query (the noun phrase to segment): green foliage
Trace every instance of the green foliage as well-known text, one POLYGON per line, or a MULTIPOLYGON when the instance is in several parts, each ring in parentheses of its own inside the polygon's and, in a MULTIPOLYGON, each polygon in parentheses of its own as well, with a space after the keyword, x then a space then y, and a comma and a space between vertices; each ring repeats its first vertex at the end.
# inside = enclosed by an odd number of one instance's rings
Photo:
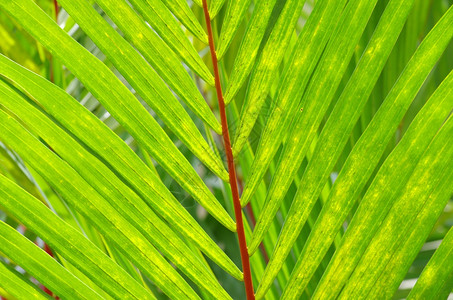
MULTIPOLYGON (((246 299, 233 203, 214 81, 214 63, 211 59, 202 1, 168 0, 30 0, 0 0, 0 296, 9 299, 111 299, 246 299)), ((453 184, 453 2, 449 0, 259 0, 212 0, 208 2, 222 86, 241 195, 242 212, 253 283, 256 299, 447 299, 453 288, 453 184)))

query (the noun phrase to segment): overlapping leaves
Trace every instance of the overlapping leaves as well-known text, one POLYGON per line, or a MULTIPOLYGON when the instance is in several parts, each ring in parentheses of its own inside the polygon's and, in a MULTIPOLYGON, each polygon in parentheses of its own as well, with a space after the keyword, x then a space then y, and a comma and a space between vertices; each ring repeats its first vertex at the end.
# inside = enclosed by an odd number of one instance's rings
MULTIPOLYGON (((357 1, 286 1, 211 0, 208 8, 219 35, 216 40, 230 122, 235 130, 233 150, 245 184, 241 202, 251 208, 245 215, 254 226, 245 225, 257 298, 345 298, 392 298, 451 195, 453 175, 452 127, 453 64, 438 64, 453 35, 453 9, 449 1, 439 1, 430 25, 421 32, 429 9, 423 0, 357 1), (260 138, 255 152, 250 138, 260 138), (424 101, 418 100, 428 88, 424 101), (328 180, 335 173, 335 183, 328 180)), ((219 201, 218 186, 212 188, 191 163, 195 158, 224 182, 229 178, 210 131, 221 133, 221 127, 207 102, 214 80, 201 54, 207 42, 200 10, 201 1, 165 0, 101 0, 97 1, 73 0, 57 1, 69 15, 65 24, 77 24, 108 60, 103 61, 91 53, 61 27, 32 0, 9 0, 0 2, 0 8, 19 31, 0 25, 0 35, 6 39, 0 57, 0 164, 0 208, 46 242, 58 254, 55 261, 5 222, 0 220, 0 252, 61 297, 72 299, 121 298, 153 299, 160 296, 145 281, 149 279, 171 299, 231 298, 205 261, 203 255, 240 282, 242 272, 204 229, 172 194, 147 158, 146 153, 182 188, 212 215, 221 225, 234 232, 227 182, 221 183, 226 201, 219 201), (111 129, 64 90, 66 78, 76 78, 87 97, 92 95, 139 145, 149 166, 111 129), (44 50, 52 56, 53 83, 21 66, 37 71, 39 61, 46 60, 44 50), (14 37, 23 44, 36 38, 39 60, 26 51, 12 52, 14 37), (52 201, 48 201, 38 187, 51 188, 52 201), (203 125, 208 143, 198 129, 203 125), (184 147, 176 147, 174 140, 182 142, 184 147)), ((451 229, 411 292, 408 298, 445 297, 451 289, 451 268, 440 266, 451 260, 451 229)), ((42 299, 48 297, 28 281, 28 277, 0 261, 0 287, 13 297, 42 299)))

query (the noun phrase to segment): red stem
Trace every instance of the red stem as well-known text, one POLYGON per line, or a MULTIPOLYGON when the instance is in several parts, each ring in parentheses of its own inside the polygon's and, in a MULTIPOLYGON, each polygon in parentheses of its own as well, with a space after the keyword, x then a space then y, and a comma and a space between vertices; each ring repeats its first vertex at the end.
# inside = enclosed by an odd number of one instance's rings
POLYGON ((53 0, 53 1, 55 12, 56 21, 58 19, 59 9, 58 3, 57 0, 53 0))
POLYGON ((222 133, 228 164, 229 178, 233 199, 234 208, 236 220, 236 226, 243 270, 245 287, 247 298, 248 300, 255 299, 250 266, 249 258, 246 241, 243 222, 242 213, 239 196, 234 161, 229 134, 224 101, 221 87, 216 52, 215 54, 215 49, 211 23, 206 0, 203 0, 203 6, 208 32, 209 43, 215 78, 215 84, 217 95, 222 126, 222 133))

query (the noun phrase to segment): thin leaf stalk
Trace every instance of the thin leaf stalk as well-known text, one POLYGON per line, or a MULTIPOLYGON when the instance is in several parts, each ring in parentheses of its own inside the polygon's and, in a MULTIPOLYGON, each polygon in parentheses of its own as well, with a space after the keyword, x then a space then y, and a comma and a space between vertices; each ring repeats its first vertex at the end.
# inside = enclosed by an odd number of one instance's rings
POLYGON ((55 18, 57 22, 58 20, 59 10, 59 6, 57 0, 53 0, 53 2, 55 13, 55 18))
POLYGON ((227 160, 228 165, 229 179, 233 198, 233 202, 236 220, 236 226, 238 238, 243 271, 246 294, 248 300, 255 299, 253 284, 252 280, 250 264, 245 235, 244 226, 242 215, 242 210, 240 202, 235 166, 229 133, 226 115, 225 104, 221 87, 218 64, 217 56, 216 54, 210 17, 206 0, 203 0, 203 7, 208 33, 210 52, 214 71, 215 85, 217 95, 222 127, 222 133, 227 160))

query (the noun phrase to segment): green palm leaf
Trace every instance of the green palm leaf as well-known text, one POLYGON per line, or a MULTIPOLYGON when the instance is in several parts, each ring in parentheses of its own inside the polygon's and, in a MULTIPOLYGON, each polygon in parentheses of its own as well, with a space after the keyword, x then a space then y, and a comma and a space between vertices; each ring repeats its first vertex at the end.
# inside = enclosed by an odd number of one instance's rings
POLYGON ((422 299, 434 295, 439 298, 445 298, 450 293, 453 288, 451 284, 451 278, 453 275, 452 269, 453 265, 451 262, 453 258, 452 253, 453 249, 452 240, 452 229, 450 229, 448 233, 426 267, 421 274, 414 287, 409 294, 408 299, 422 299))
POLYGON ((218 43, 219 45, 216 51, 219 60, 222 58, 227 50, 246 12, 246 11, 250 4, 251 0, 239 0, 237 1, 232 1, 228 2, 228 7, 225 18, 223 22, 221 32, 218 43))
MULTIPOLYGON (((310 145, 323 116, 328 107, 329 99, 333 98, 335 88, 340 82, 341 70, 345 70, 347 66, 348 56, 352 56, 353 50, 349 43, 359 39, 359 33, 356 26, 351 25, 357 22, 364 28, 374 6, 375 2, 371 2, 349 3, 343 13, 343 22, 346 24, 338 24, 336 28, 337 32, 327 46, 324 56, 321 60, 314 76, 317 76, 312 85, 308 86, 306 93, 302 102, 302 111, 296 115, 289 129, 291 133, 291 138, 286 145, 280 158, 276 172, 277 174, 276 180, 272 182, 268 196, 267 206, 262 216, 274 215, 286 192, 300 164, 310 145), (323 89, 319 89, 318 83, 321 86, 325 85, 323 89), (339 47, 343 51, 336 51, 339 47)), ((257 234, 253 239, 250 249, 250 253, 256 249, 256 245, 259 244, 262 234, 257 230, 257 234)), ((267 222, 263 224, 265 229, 267 226, 267 222)))
MULTIPOLYGON (((233 228, 233 222, 207 189, 200 178, 157 123, 139 103, 136 99, 105 66, 79 46, 59 29, 35 4, 28 0, 20 2, 25 6, 20 6, 16 3, 6 3, 2 6, 18 18, 24 13, 35 18, 42 15, 40 27, 30 19, 29 28, 38 38, 52 36, 50 41, 46 38, 43 42, 49 41, 48 47, 53 50, 56 46, 55 54, 62 55, 61 58, 75 74, 80 74, 80 78, 90 90, 118 120, 124 126, 131 129, 151 154, 163 165, 167 167, 167 171, 198 199, 203 203, 214 203, 222 216, 218 218, 229 228, 233 228), (86 64, 80 64, 76 58, 81 57, 86 64), (183 174, 189 176, 183 180, 183 174), (52 27, 55 31, 48 31, 52 27), (96 72, 94 66, 98 67, 96 72)), ((225 170, 217 162, 217 166, 225 179, 225 170)), ((204 144, 205 150, 209 152, 208 145, 204 144)))
POLYGON ((164 0, 162 1, 188 30, 204 43, 208 45, 208 38, 206 33, 195 16, 190 9, 187 3, 183 0, 164 0))
POLYGON ((28 162, 68 201, 89 220, 94 223, 99 231, 105 235, 135 263, 141 267, 147 275, 154 279, 157 285, 169 295, 174 297, 181 296, 197 299, 196 294, 175 270, 171 267, 154 247, 113 207, 100 195, 78 174, 71 167, 61 160, 23 128, 19 123, 2 111, 0 115, 1 123, 1 138, 14 149, 28 162), (135 249, 129 252, 125 249, 135 249), (50 170, 49 174, 44 170, 50 170))
MULTIPOLYGON (((18 232, 2 221, 0 221, 0 240, 2 244, 2 252, 10 259, 22 265, 29 267, 28 271, 36 278, 51 288, 57 293, 69 299, 101 299, 101 297, 78 279, 70 273, 44 251, 35 245, 18 232)), ((24 296, 27 292, 27 290, 20 296, 24 296)), ((23 283, 21 286, 27 285, 23 283)))
MULTIPOLYGON (((167 227, 151 209, 104 165, 93 156, 62 130, 55 128, 51 121, 19 97, 14 95, 8 88, 0 84, 3 88, 2 92, 9 93, 2 99, 10 99, 10 102, 6 101, 1 102, 6 108, 19 117, 28 125, 36 131, 37 135, 44 139, 51 148, 64 159, 94 188, 120 212, 124 212, 124 217, 161 251, 165 254, 193 280, 202 286, 208 283, 217 284, 204 267, 192 254, 185 244, 175 234, 171 229, 167 227)), ((230 265, 234 267, 234 263, 227 261, 230 265)), ((213 290, 211 286, 208 291, 213 290)))
MULTIPOLYGON (((259 52, 259 48, 268 26, 272 26, 272 22, 276 22, 271 17, 276 1, 277 0, 266 0, 258 2, 253 15, 248 25, 246 33, 241 43, 241 46, 235 60, 233 71, 232 71, 225 94, 225 101, 227 104, 231 102, 241 87, 254 66, 255 60, 259 52)), ((282 9, 281 5, 277 6, 280 10, 282 9)), ((274 16, 278 18, 278 14, 274 16)))
MULTIPOLYGON (((374 212, 384 215, 386 206, 390 205, 391 193, 395 194, 407 180, 427 145, 447 116, 453 103, 448 99, 452 99, 451 81, 452 73, 431 98, 418 115, 393 153, 389 156, 377 175, 375 181, 377 186, 394 178, 400 179, 392 185, 382 186, 374 190, 374 182, 370 187, 367 194, 361 202, 361 206, 369 212, 367 217, 369 221, 367 225, 361 226, 361 234, 371 234, 379 218, 374 212), (417 148, 412 142, 417 141, 417 148), (381 202, 380 208, 375 207, 381 202), (363 231, 364 226, 368 230, 363 231)), ((308 240, 303 252, 299 258, 300 267, 295 269, 294 274, 300 274, 303 269, 305 274, 310 274, 308 270, 314 271, 327 250, 343 220, 348 213, 352 203, 346 203, 347 199, 343 197, 346 201, 329 201, 323 209, 308 240), (319 239, 321 234, 324 239, 319 239), (320 248, 325 250, 319 252, 320 248), (329 232, 329 238, 326 237, 329 232)), ((363 245, 367 244, 368 238, 363 236, 363 245)), ((359 245, 356 241, 355 246, 359 245)))
POLYGON ((0 296, 7 299, 248 299, 447 299, 452 292, 451 251, 453 144, 453 1, 377 0, 368 1, 220 0, 0 0, 0 296))
POLYGON ((160 37, 167 43, 169 47, 173 49, 186 64, 204 80, 210 85, 214 85, 214 78, 205 65, 201 60, 196 51, 189 41, 180 27, 179 23, 173 18, 169 10, 158 0, 132 0, 131 3, 136 10, 140 12, 144 19, 152 25, 154 30, 159 33, 160 37))
POLYGON ((259 56, 256 64, 251 74, 250 81, 238 124, 235 135, 233 152, 236 156, 239 153, 243 146, 254 125, 274 78, 274 74, 282 59, 291 37, 293 29, 302 8, 305 2, 297 0, 287 0, 276 23, 273 28, 266 43, 259 56))
MULTIPOLYGON (((4 75, 24 88, 35 97, 36 101, 65 125, 69 131, 88 145, 95 152, 112 164, 119 173, 131 182, 139 183, 135 188, 142 193, 149 204, 180 232, 187 238, 197 244, 203 252, 237 278, 241 277, 240 272, 228 258, 212 241, 203 230, 183 208, 160 181, 132 152, 120 139, 67 94, 43 79, 19 67, 0 55, 0 62, 4 71, 4 75), (54 105, 58 103, 69 108, 67 116, 54 105), (94 129, 99 135, 84 136, 84 131, 94 129), (110 152, 104 147, 98 147, 103 144, 110 144, 110 152), (76 112, 77 118, 70 117, 76 112), (111 159, 104 155, 109 154, 111 159), (136 171, 142 172, 139 176, 136 171)), ((127 211, 132 209, 130 215, 139 230, 145 229, 143 224, 154 224, 154 228, 146 226, 151 230, 158 230, 160 238, 155 240, 171 238, 164 242, 160 250, 172 256, 179 252, 174 250, 173 245, 182 247, 183 253, 187 250, 184 245, 174 234, 145 204, 138 196, 134 193, 111 171, 69 136, 53 124, 29 104, 10 91, 9 95, 0 102, 32 127, 36 127, 37 132, 57 153, 63 157, 67 156, 67 161, 87 179, 91 179, 91 185, 110 199, 115 200, 121 211, 127 211), (131 205, 125 207, 126 203, 121 203, 124 198, 129 199, 131 205), (67 143, 61 140, 62 135, 66 137, 67 143), (13 104, 21 102, 21 106, 13 104), (43 128, 43 124, 47 125, 47 129, 43 128), (136 218, 141 216, 141 221, 136 218), (13 101, 13 97, 18 98, 13 101)), ((186 266, 190 271, 193 262, 192 257, 186 266)), ((154 240, 155 231, 149 237, 154 240)))
POLYGON ((145 299, 154 297, 134 280, 130 276, 80 233, 60 219, 54 214, 38 200, 4 177, 0 174, 0 190, 3 200, 2 207, 20 220, 30 229, 35 231, 66 259, 71 262, 76 266, 98 285, 110 293, 111 297, 136 297, 145 299), (121 283, 128 283, 122 287, 121 283))
POLYGON ((404 262, 398 261, 398 254, 409 248, 405 245, 399 248, 398 253, 394 254, 394 250, 400 245, 394 241, 405 243, 407 236, 411 240, 410 247, 411 252, 421 247, 424 240, 422 236, 426 236, 446 203, 452 191, 446 186, 453 178, 453 170, 448 167, 453 160, 453 149, 447 145, 453 141, 453 119, 449 118, 433 140, 424 154, 407 184, 402 190, 402 195, 395 202, 391 210, 387 215, 382 224, 365 251, 349 280, 342 291, 340 297, 347 299, 361 295, 367 295, 373 289, 383 296, 381 286, 384 281, 386 285, 384 292, 391 295, 394 278, 400 276, 401 269, 408 268, 404 262), (420 224, 412 229, 409 236, 407 232, 414 224, 420 224), (419 240, 417 244, 413 243, 415 239, 419 240), (443 143, 447 137, 448 144, 443 143), (429 181, 431 184, 422 184, 429 181), (437 205, 438 209, 432 209, 437 205))
POLYGON ((284 132, 288 130, 290 120, 296 116, 298 109, 299 102, 292 99, 300 99, 303 93, 311 73, 314 69, 330 36, 330 32, 332 27, 341 16, 342 8, 342 1, 336 1, 333 6, 329 1, 320 1, 309 18, 300 35, 297 43, 289 61, 287 70, 284 74, 279 84, 279 93, 272 107, 270 115, 260 138, 260 143, 256 152, 256 156, 252 173, 244 189, 241 199, 243 205, 248 203, 256 188, 263 176, 277 150, 284 138, 284 132))
MULTIPOLYGON (((200 94, 191 78, 179 62, 177 56, 173 52, 153 31, 145 22, 141 20, 125 2, 121 1, 99 1, 99 5, 103 8, 121 29, 128 39, 157 71, 164 81, 177 93, 196 115, 206 122, 209 126, 219 133, 221 132, 221 128, 205 101, 200 94)), ((152 75, 152 73, 143 61, 138 58, 130 61, 130 65, 135 65, 139 69, 137 73, 130 70, 124 70, 123 74, 130 74, 136 76, 143 75, 142 83, 153 86, 157 93, 162 96, 156 105, 147 101, 156 112, 162 111, 162 115, 158 113, 165 120, 165 114, 162 109, 167 105, 169 107, 177 107, 176 100, 172 105, 170 101, 175 98, 168 94, 168 90, 159 79, 152 75)), ((93 27, 99 28, 103 22, 96 23, 100 25, 93 24, 93 18, 87 18, 88 13, 81 13, 80 9, 83 3, 73 2, 69 2, 77 8, 71 16, 80 16, 78 22, 81 26, 86 23, 88 28, 93 27)), ((144 87, 140 88, 138 82, 135 87, 140 93, 145 100, 153 98, 144 87)), ((189 120, 181 109, 175 110, 183 121, 190 124, 189 120)), ((117 68, 121 71, 121 66, 127 64, 127 62, 117 63, 117 68)), ((100 39, 94 32, 91 36, 95 41, 100 39)), ((119 46, 125 51, 126 45, 122 43, 124 46, 119 46)), ((135 83, 133 79, 128 79, 131 84, 135 83)), ((73 6, 65 6, 68 10, 73 6)), ((112 55, 112 60, 117 56, 112 55)), ((131 54, 126 57, 133 57, 131 54)), ((94 12, 93 17, 97 15, 94 12)), ((169 118, 170 121, 175 118, 169 118)))
POLYGON ((29 299, 51 299, 51 297, 47 295, 41 290, 36 286, 31 283, 28 279, 17 271, 1 262, 0 264, 0 288, 2 288, 8 292, 7 296, 11 296, 17 298, 23 297, 29 299))

